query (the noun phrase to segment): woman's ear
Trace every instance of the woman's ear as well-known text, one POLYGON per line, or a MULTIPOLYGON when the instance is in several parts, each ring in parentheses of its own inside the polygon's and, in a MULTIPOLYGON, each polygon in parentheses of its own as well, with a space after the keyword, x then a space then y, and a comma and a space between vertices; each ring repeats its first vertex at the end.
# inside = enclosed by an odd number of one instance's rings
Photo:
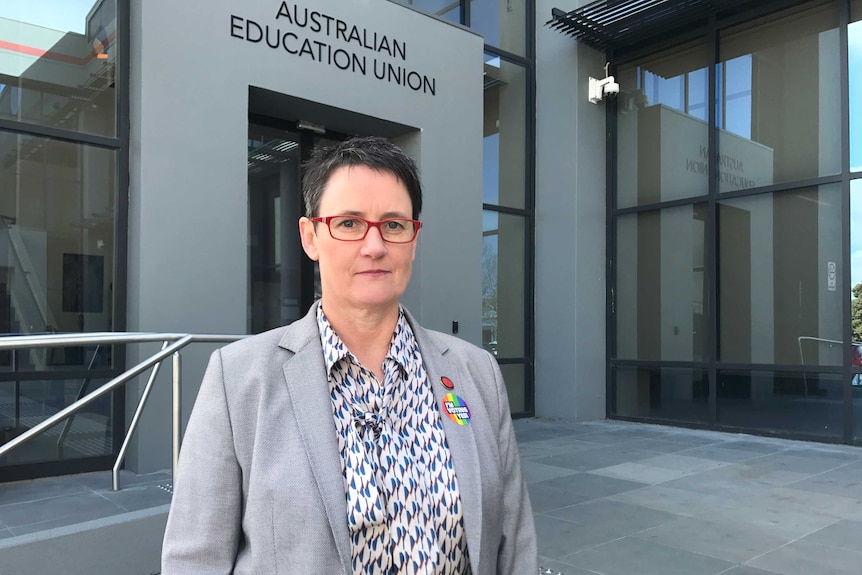
POLYGON ((306 217, 301 217, 299 220, 299 230, 302 247, 306 254, 311 260, 316 261, 319 259, 319 252, 316 244, 317 238, 315 227, 315 223, 306 217))

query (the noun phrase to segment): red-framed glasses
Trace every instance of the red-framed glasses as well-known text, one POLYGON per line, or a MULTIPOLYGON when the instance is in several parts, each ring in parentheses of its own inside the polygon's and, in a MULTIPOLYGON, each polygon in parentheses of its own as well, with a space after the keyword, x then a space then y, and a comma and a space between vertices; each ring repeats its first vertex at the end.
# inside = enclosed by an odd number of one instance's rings
POLYGON ((380 221, 372 221, 356 216, 349 215, 345 216, 311 217, 312 221, 326 224, 332 238, 342 241, 359 241, 364 239, 371 228, 376 227, 380 233, 383 240, 390 243, 400 244, 409 243, 415 240, 421 225, 421 221, 405 218, 391 218, 380 221))

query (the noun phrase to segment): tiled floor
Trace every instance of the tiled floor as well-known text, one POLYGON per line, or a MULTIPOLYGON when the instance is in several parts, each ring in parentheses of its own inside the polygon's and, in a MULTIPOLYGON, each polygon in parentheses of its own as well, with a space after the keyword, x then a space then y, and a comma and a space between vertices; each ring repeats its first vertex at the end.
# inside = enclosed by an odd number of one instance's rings
MULTIPOLYGON (((530 419, 515 421, 523 466, 534 510, 543 570, 564 575, 810 575, 859 575, 862 571, 862 449, 620 422, 578 424, 530 419)), ((165 472, 139 477, 124 472, 121 492, 110 490, 110 472, 98 473, 0 485, 0 539, 169 503, 171 495, 163 488, 171 479, 165 472)))
POLYGON ((524 471, 534 508, 542 567, 566 575, 778 575, 859 575, 862 571, 862 449, 620 422, 578 424, 519 419, 516 424, 524 471))

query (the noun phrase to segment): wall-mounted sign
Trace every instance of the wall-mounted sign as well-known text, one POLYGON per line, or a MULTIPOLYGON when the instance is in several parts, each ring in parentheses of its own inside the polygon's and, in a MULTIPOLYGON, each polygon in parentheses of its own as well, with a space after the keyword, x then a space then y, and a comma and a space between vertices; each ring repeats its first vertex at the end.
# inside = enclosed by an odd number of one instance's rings
POLYGON ((395 38, 383 33, 353 24, 340 18, 283 1, 279 6, 272 23, 260 23, 254 20, 235 15, 230 15, 230 33, 232 37, 252 43, 260 44, 274 50, 281 50, 290 55, 377 79, 432 96, 436 95, 436 79, 409 67, 407 43, 402 39, 395 38))
POLYGON ((828 291, 837 291, 837 263, 830 260, 827 264, 827 287, 828 291))

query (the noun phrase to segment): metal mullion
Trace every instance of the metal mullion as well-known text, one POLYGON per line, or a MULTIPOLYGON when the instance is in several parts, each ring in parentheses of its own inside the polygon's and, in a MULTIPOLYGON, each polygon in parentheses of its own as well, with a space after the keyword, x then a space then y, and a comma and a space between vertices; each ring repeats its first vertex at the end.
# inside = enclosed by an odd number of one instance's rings
POLYGON ((739 190, 731 192, 720 192, 719 196, 722 200, 776 193, 786 192, 800 189, 817 187, 842 182, 843 178, 841 174, 831 175, 811 178, 784 183, 780 183, 746 190, 739 190))
POLYGON ((507 207, 502 205, 482 203, 483 210, 492 211, 509 214, 510 215, 516 215, 525 217, 530 215, 527 209, 507 207))
POLYGON ((683 369, 695 369, 706 370, 710 367, 710 363, 705 361, 689 361, 667 360, 648 360, 626 359, 615 359, 608 362, 615 368, 623 367, 624 368, 660 368, 683 369))
MULTIPOLYGON (((841 300, 843 323, 843 341, 852 343, 852 318, 850 312, 850 297, 845 288, 850 280, 851 259, 850 248, 852 225, 850 218, 851 211, 850 182, 849 178, 850 170, 849 92, 849 44, 850 0, 844 0, 839 9, 839 54, 841 141, 842 156, 841 161, 843 178, 842 187, 842 211, 841 215, 842 241, 842 260, 841 269, 846 271, 842 274, 845 285, 844 296, 841 300)), ((853 442, 854 430, 854 416, 853 405, 851 345, 843 345, 843 372, 842 383, 844 403, 844 427, 843 434, 845 443, 853 442)))
POLYGON ((102 136, 42 125, 26 123, 0 118, 0 131, 12 132, 19 134, 47 138, 77 144, 86 144, 91 146, 109 149, 118 149, 123 145, 120 138, 102 136))
POLYGON ((613 215, 618 216, 661 210, 675 207, 692 205, 706 202, 709 197, 705 195, 678 199, 646 204, 618 209, 614 211, 613 215))
POLYGON ((717 426, 719 421, 717 394, 717 364, 719 356, 719 343, 718 331, 719 327, 718 280, 719 272, 718 243, 717 166, 715 160, 718 152, 717 113, 717 67, 719 59, 718 36, 715 13, 710 15, 708 37, 708 61, 708 175, 707 216, 705 224, 706 239, 704 249, 704 265, 707 277, 708 303, 707 311, 706 358, 709 365, 707 372, 709 384, 709 397, 710 425, 717 426))
POLYGON ((530 360, 530 358, 526 356, 520 357, 505 357, 499 358, 495 356, 497 363, 501 365, 526 365, 530 360))
POLYGON ((471 15, 471 5, 472 0, 460 0, 460 22, 465 26, 470 27, 471 15))
POLYGON ((528 68, 532 63, 528 57, 522 56, 516 54, 485 43, 484 48, 484 52, 493 54, 510 63, 514 63, 528 68))
POLYGON ((525 147, 525 203, 526 213, 524 286, 525 290, 524 312, 525 316, 524 348, 528 359, 524 374, 526 406, 527 413, 535 415, 535 236, 536 220, 535 215, 536 193, 535 186, 536 176, 535 169, 536 147, 536 78, 534 62, 535 46, 534 24, 535 8, 533 0, 526 0, 526 52, 529 62, 526 68, 527 83, 526 104, 526 132, 527 140, 525 147))
POLYGON ((828 366, 824 365, 779 364, 755 363, 746 363, 726 362, 724 363, 717 363, 716 367, 720 371, 734 371, 757 372, 765 371, 772 372, 826 373, 830 374, 841 375, 845 368, 841 365, 828 366))
MULTIPOLYGON (((617 98, 606 101, 606 178, 606 281, 605 327, 606 339, 605 345, 606 417, 616 416, 616 371, 612 363, 616 355, 616 337, 617 331, 615 302, 616 286, 616 227, 617 217, 616 202, 618 182, 617 177, 617 160, 618 130, 616 108, 617 98)), ((615 54, 610 49, 606 54, 606 62, 613 62, 615 54)), ((616 73, 616 66, 612 64, 614 73, 616 73)))

